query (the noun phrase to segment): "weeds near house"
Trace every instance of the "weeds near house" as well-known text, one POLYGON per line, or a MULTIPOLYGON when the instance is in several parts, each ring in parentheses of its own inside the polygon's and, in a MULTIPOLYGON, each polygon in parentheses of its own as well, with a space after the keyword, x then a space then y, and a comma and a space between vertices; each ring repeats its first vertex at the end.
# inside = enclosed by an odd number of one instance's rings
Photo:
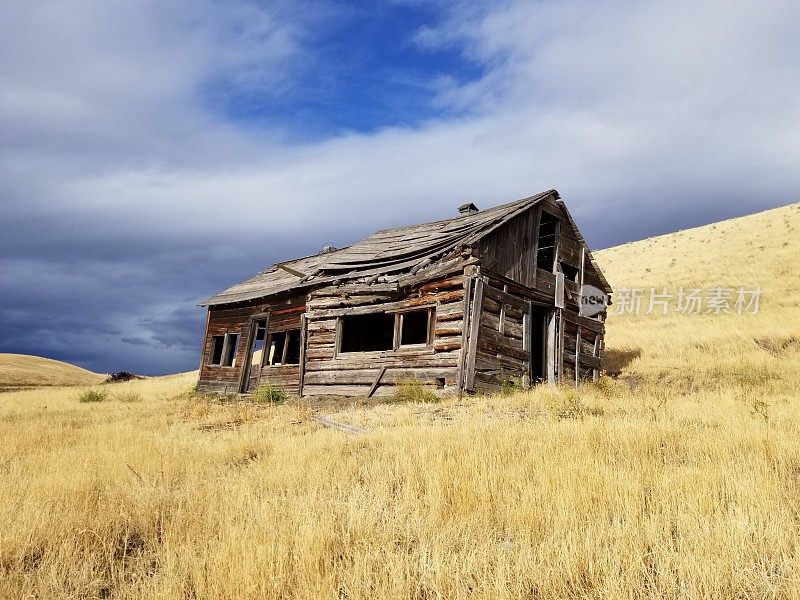
POLYGON ((397 383, 394 399, 397 402, 424 403, 434 403, 439 402, 442 400, 420 381, 416 380, 404 380, 397 383))
POLYGON ((281 404, 285 402, 288 396, 286 392, 283 388, 269 384, 265 384, 259 386, 252 395, 253 402, 261 404, 281 404))

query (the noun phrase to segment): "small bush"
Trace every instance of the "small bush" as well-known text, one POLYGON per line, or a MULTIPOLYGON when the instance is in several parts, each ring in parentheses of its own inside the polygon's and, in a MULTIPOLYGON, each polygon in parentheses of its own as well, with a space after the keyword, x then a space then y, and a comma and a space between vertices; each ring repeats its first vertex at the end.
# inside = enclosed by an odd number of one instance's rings
POLYGON ((395 395, 395 400, 401 402, 430 403, 440 402, 440 398, 437 396, 420 381, 414 380, 404 380, 397 383, 395 395))
POLYGON ((78 397, 78 401, 82 403, 96 403, 105 401, 108 397, 108 391, 103 389, 89 389, 84 392, 78 397))
POLYGON ((253 394, 253 401, 257 403, 261 403, 280 404, 286 401, 287 397, 287 392, 282 388, 268 384, 259 386, 253 394))
POLYGON ((138 393, 132 391, 128 392, 123 392, 114 394, 113 398, 117 401, 125 403, 135 403, 143 401, 143 397, 138 393))
POLYGON ((525 391, 526 389, 522 382, 521 378, 516 376, 512 376, 507 379, 503 380, 501 384, 501 394, 504 396, 508 396, 525 391))

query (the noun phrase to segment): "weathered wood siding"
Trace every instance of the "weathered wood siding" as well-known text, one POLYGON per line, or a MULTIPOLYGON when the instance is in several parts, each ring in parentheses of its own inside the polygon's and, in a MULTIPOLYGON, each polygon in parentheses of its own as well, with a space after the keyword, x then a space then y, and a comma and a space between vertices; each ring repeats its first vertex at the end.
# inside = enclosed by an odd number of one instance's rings
POLYGON ((205 393, 215 392, 220 393, 237 393, 241 375, 241 368, 245 359, 246 345, 245 340, 248 336, 248 329, 250 321, 250 315, 258 311, 258 307, 249 305, 241 307, 210 307, 200 370, 198 386, 198 391, 205 393), (234 364, 230 367, 208 364, 212 346, 213 337, 217 335, 224 335, 229 333, 240 333, 240 338, 234 364))
MULTIPOLYGON (((291 395, 297 395, 299 391, 300 371, 301 365, 264 365, 261 369, 261 373, 256 385, 264 385, 268 384, 282 388, 291 395)), ((299 330, 301 326, 301 318, 305 310, 305 304, 301 304, 306 298, 296 298, 293 306, 274 308, 268 314, 268 334, 291 330, 299 330)), ((251 388, 248 392, 253 392, 251 388)))
MULTIPOLYGON (((260 316, 269 315, 270 331, 278 331, 282 325, 287 330, 289 324, 297 327, 305 304, 305 295, 299 295, 273 299, 269 301, 248 302, 238 306, 211 306, 209 311, 197 390, 203 393, 239 393, 242 377, 242 369, 248 357, 251 342, 252 319, 260 316), (211 351, 213 336, 240 333, 234 365, 229 367, 208 364, 211 351)), ((296 393, 299 369, 296 365, 285 367, 267 367, 276 370, 268 375, 270 379, 296 393)))
POLYGON ((306 359, 303 389, 303 396, 337 395, 364 396, 375 386, 373 396, 389 396, 394 394, 396 383, 406 380, 420 381, 434 393, 442 395, 457 392, 463 328, 464 300, 464 276, 458 276, 429 282, 403 295, 394 292, 372 293, 348 293, 345 288, 322 289, 311 293, 307 306, 306 359), (428 348, 400 348, 396 350, 342 353, 337 351, 337 337, 340 332, 338 320, 347 315, 368 312, 390 312, 410 308, 427 306, 433 307, 434 317, 432 345, 428 348))
POLYGON ((503 289, 493 286, 487 277, 482 285, 482 298, 480 310, 476 310, 472 316, 480 322, 479 327, 471 329, 471 335, 477 331, 477 338, 474 342, 474 377, 471 377, 471 390, 491 392, 501 389, 505 383, 515 381, 521 384, 527 384, 530 364, 530 330, 528 321, 530 309, 527 299, 509 292, 507 284, 503 289))

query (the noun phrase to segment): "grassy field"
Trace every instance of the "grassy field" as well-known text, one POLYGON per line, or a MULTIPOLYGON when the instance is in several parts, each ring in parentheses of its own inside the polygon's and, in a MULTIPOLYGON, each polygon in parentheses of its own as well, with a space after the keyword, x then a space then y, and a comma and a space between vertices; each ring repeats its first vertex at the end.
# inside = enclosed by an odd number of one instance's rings
POLYGON ((55 360, 33 356, 16 354, 0 353, 0 390, 17 389, 29 387, 91 385, 99 383, 105 379, 105 375, 100 375, 70 364, 55 360))
POLYGON ((293 401, 280 406, 212 402, 189 393, 196 373, 106 386, 103 402, 79 402, 82 389, 60 387, 0 394, 0 598, 494 598, 800 598, 800 282, 794 265, 800 253, 800 206, 794 206, 600 252, 598 257, 615 288, 762 287, 763 294, 758 315, 611 314, 608 326, 608 350, 617 376, 577 389, 542 388, 506 397, 477 397, 431 403, 390 403, 325 407, 334 418, 370 430, 367 435, 351 435, 321 427, 310 418, 314 409, 293 401))

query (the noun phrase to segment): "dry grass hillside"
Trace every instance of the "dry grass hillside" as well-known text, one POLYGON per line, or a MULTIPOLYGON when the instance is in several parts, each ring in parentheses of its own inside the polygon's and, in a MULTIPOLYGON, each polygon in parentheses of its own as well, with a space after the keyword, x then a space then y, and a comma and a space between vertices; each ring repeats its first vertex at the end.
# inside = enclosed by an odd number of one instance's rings
POLYGON ((93 398, 72 387, 0 393, 0 598, 332 598, 489 599, 516 598, 800 598, 800 378, 798 374, 798 280, 791 263, 799 254, 800 209, 795 206, 605 251, 599 256, 616 287, 761 285, 765 292, 759 316, 611 316, 608 344, 621 375, 577 389, 542 388, 505 397, 478 397, 438 402, 355 403, 351 406, 309 407, 294 401, 281 405, 223 402, 191 394, 196 373, 97 387, 93 398), (369 431, 361 436, 324 428, 310 418, 316 409, 369 431))
POLYGON ((0 390, 7 389, 16 389, 29 387, 56 386, 90 385, 102 382, 105 376, 87 370, 64 362, 35 356, 16 354, 0 353, 0 390))
POLYGON ((596 257, 617 293, 609 316, 607 342, 610 352, 610 370, 621 370, 626 377, 688 390, 736 384, 755 387, 763 391, 798 388, 784 385, 800 378, 800 204, 794 204, 773 210, 628 244, 598 252, 596 257), (690 289, 698 290, 703 303, 698 314, 678 312, 678 296, 682 288, 686 307, 690 289), (638 289, 642 291, 641 315, 627 312, 638 289), (762 290, 757 315, 747 306, 756 288, 762 290), (727 295, 728 289, 731 295, 719 302, 719 315, 708 299, 727 295), (744 289, 741 316, 737 306, 739 288, 744 289), (651 289, 659 295, 649 316, 651 289), (662 304, 657 300, 667 301, 667 315, 662 304), (664 287, 671 298, 664 298, 664 287))

